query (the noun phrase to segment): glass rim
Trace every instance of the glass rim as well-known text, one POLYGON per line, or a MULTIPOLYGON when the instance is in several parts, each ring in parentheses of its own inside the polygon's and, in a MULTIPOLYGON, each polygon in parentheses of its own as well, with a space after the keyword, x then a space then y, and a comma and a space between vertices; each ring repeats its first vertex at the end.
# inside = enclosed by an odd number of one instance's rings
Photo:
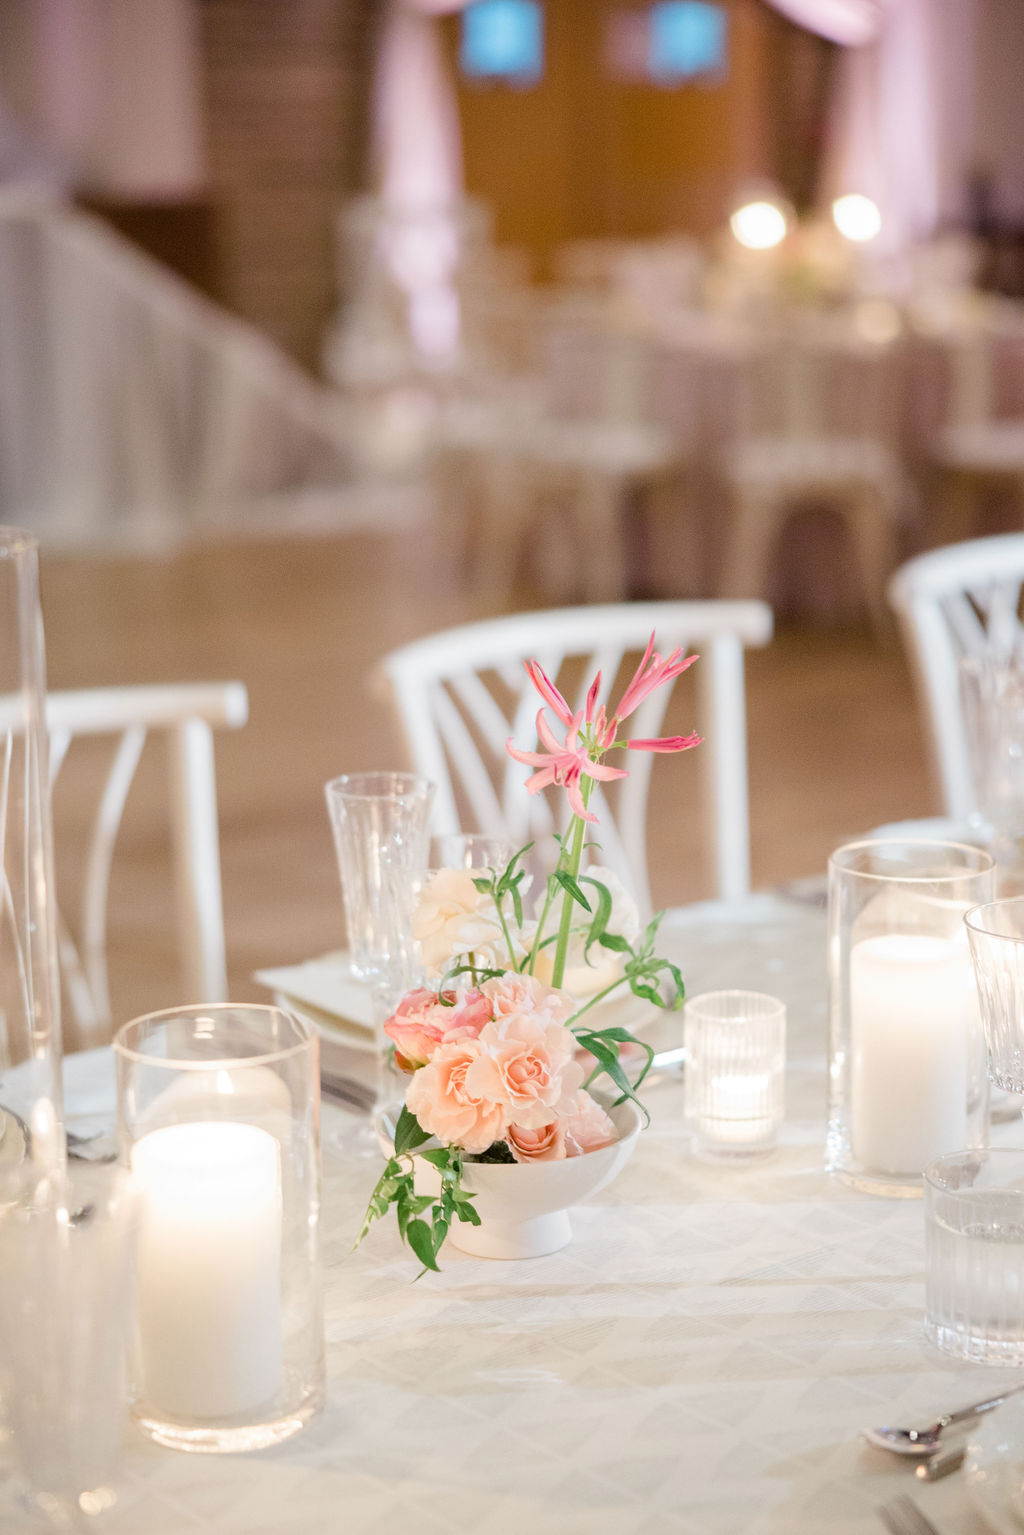
POLYGON ((745 1025, 753 1021, 760 1022, 769 1021, 786 1012, 786 1005, 785 1001, 769 993, 739 988, 722 988, 712 991, 699 993, 696 997, 684 999, 683 1012, 684 1016, 691 1010, 699 1014, 701 1010, 701 1004, 706 1004, 713 999, 724 998, 735 999, 738 1005, 741 999, 755 999, 759 1002, 770 1002, 773 1006, 763 1009, 757 1017, 732 1018, 708 1013, 716 1024, 727 1026, 745 1025))
POLYGON ((989 1147, 965 1148, 945 1153, 934 1159, 924 1168, 923 1181, 938 1192, 954 1197, 976 1197, 978 1193, 1015 1195, 1024 1200, 1024 1188, 989 1188, 981 1191, 972 1188, 953 1189, 941 1180, 941 1173, 948 1168, 963 1163, 968 1157, 981 1165, 993 1162, 1002 1162, 1011 1156, 1020 1159, 1024 1173, 1024 1146, 987 1146, 989 1147))
POLYGON ((939 885, 951 884, 964 879, 991 872, 996 866, 994 858, 987 850, 968 843, 927 838, 887 838, 866 838, 843 844, 829 855, 828 864, 829 870, 855 875, 859 878, 881 882, 897 881, 904 884, 939 885), (886 847, 932 848, 965 853, 980 862, 977 868, 962 868, 930 874, 912 873, 882 873, 854 868, 839 861, 842 855, 868 849, 878 849, 886 847))
POLYGON ((243 1069, 280 1063, 305 1051, 319 1037, 311 1023, 297 1014, 274 1004, 256 1003, 217 1003, 213 1004, 189 1004, 140 1015, 121 1026, 113 1037, 112 1046, 115 1056, 138 1065, 168 1070, 201 1072, 215 1070, 243 1069), (276 1014, 289 1020, 301 1036, 293 1043, 257 1055, 240 1057, 230 1055, 205 1059, 150 1056, 126 1042, 129 1033, 144 1024, 154 1025, 175 1018, 193 1018, 206 1014, 221 1015, 228 1013, 276 1014))
POLYGON ((16 525, 0 524, 0 559, 39 551, 39 542, 37 536, 27 529, 16 525))
POLYGON ((381 769, 342 774, 327 781, 323 788, 328 797, 343 797, 354 800, 374 801, 398 797, 425 797, 426 792, 436 789, 435 782, 420 774, 390 769, 381 769), (388 779, 405 782, 409 787, 388 793, 361 792, 348 786, 371 779, 388 779))
POLYGON ((1014 896, 981 903, 970 908, 964 914, 964 924, 973 932, 982 936, 995 938, 1012 943, 1024 943, 1024 929, 1020 935, 997 932, 991 927, 982 924, 981 914, 991 911, 995 908, 1005 909, 1011 907, 1019 907, 1024 913, 1024 896, 1014 896))

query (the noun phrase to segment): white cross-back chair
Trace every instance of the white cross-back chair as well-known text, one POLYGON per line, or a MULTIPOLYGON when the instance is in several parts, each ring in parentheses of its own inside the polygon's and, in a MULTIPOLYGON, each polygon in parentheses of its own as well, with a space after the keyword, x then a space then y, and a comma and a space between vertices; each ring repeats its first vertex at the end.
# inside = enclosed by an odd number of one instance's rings
MULTIPOLYGON (((705 777, 706 816, 713 852, 715 893, 734 899, 749 891, 750 871, 744 670, 744 648, 765 646, 772 634, 772 611, 762 602, 693 601, 600 605, 519 614, 440 632, 393 651, 383 661, 416 770, 437 783, 433 824, 445 832, 471 820, 481 832, 505 833, 518 845, 568 822, 565 794, 557 793, 554 810, 544 795, 527 796, 522 784, 530 771, 507 756, 507 739, 530 751, 536 742, 535 717, 542 702, 527 678, 522 662, 534 657, 564 690, 571 708, 582 708, 587 686, 599 668, 604 676, 603 701, 615 705, 653 630, 662 655, 679 645, 702 656, 692 672, 699 690, 697 718, 682 721, 670 733, 662 729, 672 688, 658 688, 628 721, 623 733, 639 739, 698 729, 706 738, 699 751, 705 777)), ((590 804, 599 816, 600 861, 627 879, 643 911, 651 910, 646 849, 646 807, 652 760, 651 753, 630 753, 628 778, 596 789, 590 804)))
MULTIPOLYGON (((125 804, 148 733, 163 737, 167 757, 170 822, 175 870, 176 917, 184 1001, 196 1003, 227 1000, 227 988, 219 852, 213 730, 220 727, 239 728, 247 721, 247 689, 239 682, 102 688, 49 693, 46 700, 51 784, 59 801, 60 777, 74 740, 85 737, 112 737, 112 754, 89 832, 79 897, 77 931, 73 932, 62 911, 57 932, 69 1037, 78 1045, 99 1042, 109 1035, 112 1020, 107 968, 107 900, 112 863, 125 804)), ((0 699, 0 732, 17 727, 17 713, 5 720, 5 703, 0 699)))
POLYGON ((897 571, 889 586, 889 601, 897 615, 912 666, 926 720, 933 760, 942 790, 946 816, 964 824, 976 809, 958 676, 960 658, 992 655, 1005 658, 1020 652, 1024 639, 1019 613, 1024 571, 1024 534, 1008 534, 945 546, 910 560, 897 571))
POLYGON ((722 469, 732 502, 721 591, 728 597, 756 596, 766 590, 774 550, 786 523, 802 503, 825 503, 843 518, 849 530, 866 602, 875 622, 884 629, 884 589, 895 563, 897 534, 908 491, 894 440, 898 419, 900 349, 895 341, 866 338, 843 319, 818 319, 790 329, 752 348, 739 372, 737 438, 724 455, 722 469))

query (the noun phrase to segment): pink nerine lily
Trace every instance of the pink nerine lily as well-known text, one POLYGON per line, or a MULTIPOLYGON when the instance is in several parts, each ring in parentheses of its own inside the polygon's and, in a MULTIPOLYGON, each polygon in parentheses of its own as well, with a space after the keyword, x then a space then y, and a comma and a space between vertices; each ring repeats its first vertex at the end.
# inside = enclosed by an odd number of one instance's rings
MULTIPOLYGON (((682 647, 677 647, 669 657, 663 659, 653 648, 655 635, 652 631, 647 648, 634 676, 626 690, 614 715, 616 722, 628 717, 656 688, 673 679, 689 668, 698 658, 696 654, 684 658, 682 647)), ((689 738, 677 738, 686 741, 686 745, 697 744, 689 738)))
MULTIPOLYGON (((525 668, 530 679, 537 691, 567 728, 571 728, 573 724, 573 715, 566 700, 538 663, 532 659, 525 662, 525 668)), ((588 722, 591 717, 588 710, 588 722)))
POLYGON ((625 743, 628 749, 661 753, 672 753, 688 749, 700 745, 703 739, 699 734, 692 734, 685 737, 681 736, 645 739, 630 739, 625 743))
POLYGON ((526 672, 539 694, 566 728, 565 742, 559 741, 550 728, 542 707, 537 716, 537 733, 544 752, 520 752, 509 739, 506 748, 514 760, 539 769, 527 780, 526 787, 531 795, 553 784, 567 788, 570 809, 580 820, 592 823, 598 818, 587 810, 581 790, 582 776, 603 782, 628 776, 626 770, 607 767, 600 760, 613 747, 667 754, 700 745, 700 735, 617 740, 620 723, 637 709, 656 688, 676 678, 698 659, 696 655, 685 657, 679 646, 665 659, 654 650, 655 636, 653 632, 641 661, 614 714, 609 719, 604 706, 597 703, 602 673, 598 672, 588 690, 584 709, 574 714, 560 691, 534 659, 526 662, 526 672))
POLYGON ((588 822, 596 822, 597 818, 585 808, 580 789, 580 780, 583 773, 593 780, 608 781, 627 776, 627 772, 590 760, 588 743, 580 740, 579 733, 583 713, 569 716, 568 729, 564 743, 560 742, 549 727, 542 708, 537 714, 537 734, 542 745, 547 749, 543 752, 524 752, 514 747, 510 738, 506 748, 514 760, 540 769, 527 780, 526 789, 531 795, 552 784, 566 788, 570 807, 575 815, 588 822))

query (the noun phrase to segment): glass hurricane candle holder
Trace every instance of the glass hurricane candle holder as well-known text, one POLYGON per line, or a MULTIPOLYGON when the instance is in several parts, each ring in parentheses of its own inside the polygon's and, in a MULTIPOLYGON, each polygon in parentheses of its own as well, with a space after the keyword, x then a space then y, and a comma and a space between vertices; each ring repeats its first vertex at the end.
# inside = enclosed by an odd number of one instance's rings
POLYGON ((744 1158, 763 1155, 773 1150, 784 1115, 784 1090, 786 1007, 780 1000, 765 994, 739 990, 726 990, 695 997, 684 1005, 684 1034, 686 1058, 684 1085, 686 1115, 692 1126, 697 1154, 718 1158, 744 1158))
POLYGON ((203 1451, 256 1450, 296 1433, 323 1403, 325 1394, 319 1218, 320 1187, 318 1038, 308 1025, 277 1007, 225 1005, 178 1008, 140 1018, 120 1029, 114 1043, 122 1160, 131 1168, 138 1193, 137 1283, 138 1322, 133 1374, 134 1417, 145 1434, 170 1447, 203 1451))
POLYGON ((988 1047, 990 1079, 1007 1092, 1018 1094, 1024 1093, 1024 897, 1015 897, 981 905, 966 913, 965 926, 974 966, 982 1018, 988 1047))
POLYGON ((38 592, 38 547, 34 536, 16 528, 0 527, 0 747, 5 765, 0 780, 0 874, 4 895, 0 912, 0 1169, 22 1161, 27 1151, 43 1170, 59 1166, 63 1156, 60 1017, 60 989, 57 965, 57 921, 54 891, 47 735, 44 712, 46 687, 42 620, 38 592), (2 1108, 7 1096, 4 1074, 14 1066, 19 1068, 18 1096, 23 1119, 2 1108))
POLYGON ((919 841, 863 841, 840 848, 829 862, 829 984, 830 1050, 827 1167, 856 1188, 901 1197, 920 1197, 925 1167, 946 1152, 988 1144, 988 1087, 986 1050, 963 918, 966 910, 994 894, 995 864, 988 852, 966 845, 919 841))

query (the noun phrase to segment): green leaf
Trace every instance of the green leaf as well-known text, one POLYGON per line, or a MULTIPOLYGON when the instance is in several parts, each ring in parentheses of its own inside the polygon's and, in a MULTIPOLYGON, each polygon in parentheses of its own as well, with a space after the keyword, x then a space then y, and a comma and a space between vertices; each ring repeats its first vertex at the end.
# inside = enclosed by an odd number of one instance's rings
POLYGON ((404 1103, 395 1130, 395 1150, 396 1156, 404 1155, 422 1144, 430 1138, 429 1133, 423 1130, 416 1118, 404 1103))
POLYGON ((605 932, 600 934, 597 941, 603 948, 621 953, 632 953, 629 943, 619 935, 605 932))
POLYGON ((410 1247, 424 1267, 434 1272, 439 1272, 436 1260, 433 1233, 432 1228, 420 1219, 414 1219, 409 1223, 406 1235, 410 1247))
MULTIPOLYGON (((460 1221, 466 1223, 476 1226, 481 1225, 481 1218, 475 1207, 471 1204, 460 1201, 457 1205, 456 1212, 460 1221)), ((470 1199, 476 1196, 465 1196, 470 1199)))
POLYGON ((494 895, 493 880, 488 878, 480 877, 474 877, 473 882, 474 886, 479 893, 487 895, 494 895))
POLYGON ((582 875, 581 881, 593 887, 597 892, 597 908, 586 937, 584 951, 585 957, 589 959, 589 949, 605 934, 612 912, 612 896, 607 886, 589 875, 582 875))
POLYGON ((421 1153, 422 1159, 429 1162, 443 1172, 450 1171, 450 1148, 431 1149, 421 1153))
POLYGON ((631 990, 633 994, 646 1000, 659 1007, 664 1006, 660 993, 655 987, 643 981, 638 976, 629 977, 631 990))
POLYGON ((567 892, 571 899, 589 913, 592 909, 589 902, 577 881, 567 870, 557 869, 553 873, 552 878, 567 892))

